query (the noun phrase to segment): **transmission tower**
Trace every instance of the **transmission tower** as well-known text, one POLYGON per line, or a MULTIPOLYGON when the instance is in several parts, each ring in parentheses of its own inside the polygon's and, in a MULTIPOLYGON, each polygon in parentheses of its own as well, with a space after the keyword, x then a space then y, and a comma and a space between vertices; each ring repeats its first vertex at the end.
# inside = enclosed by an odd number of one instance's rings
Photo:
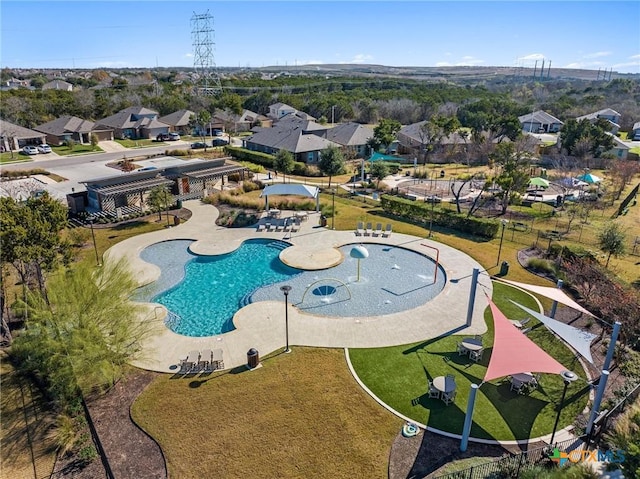
POLYGON ((215 63, 214 54, 215 44, 213 40, 214 34, 213 21, 213 17, 208 11, 204 14, 196 14, 194 11, 191 21, 194 56, 194 67, 199 77, 197 84, 197 90, 198 94, 207 95, 214 95, 220 93, 222 89, 220 80, 215 63))

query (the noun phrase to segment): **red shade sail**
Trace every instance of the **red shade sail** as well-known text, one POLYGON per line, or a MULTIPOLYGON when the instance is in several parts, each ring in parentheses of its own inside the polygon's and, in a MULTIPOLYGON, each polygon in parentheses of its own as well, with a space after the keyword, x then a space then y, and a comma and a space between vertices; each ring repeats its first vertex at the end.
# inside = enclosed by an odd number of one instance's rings
POLYGON ((516 328, 488 297, 494 321, 494 340, 493 349, 484 381, 488 381, 505 376, 526 372, 534 372, 558 374, 567 369, 516 328))

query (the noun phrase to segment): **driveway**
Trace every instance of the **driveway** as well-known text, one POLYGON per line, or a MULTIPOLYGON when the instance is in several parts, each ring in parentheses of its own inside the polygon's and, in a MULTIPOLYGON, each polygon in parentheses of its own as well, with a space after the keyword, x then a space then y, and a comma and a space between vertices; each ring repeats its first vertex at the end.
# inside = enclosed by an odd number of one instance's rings
POLYGON ((103 141, 98 143, 98 146, 105 152, 109 153, 116 152, 125 151, 128 149, 123 146, 115 141, 103 141))

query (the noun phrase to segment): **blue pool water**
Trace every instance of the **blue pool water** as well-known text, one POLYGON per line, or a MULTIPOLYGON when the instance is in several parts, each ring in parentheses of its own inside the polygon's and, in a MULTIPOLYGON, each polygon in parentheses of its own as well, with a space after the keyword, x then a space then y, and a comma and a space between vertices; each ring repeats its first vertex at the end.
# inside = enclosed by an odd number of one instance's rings
POLYGON ((189 336, 210 336, 234 330, 232 319, 236 311, 248 303, 267 300, 282 300, 281 284, 292 285, 289 302, 305 312, 327 316, 377 316, 415 308, 433 299, 444 287, 446 280, 444 270, 439 266, 434 284, 435 262, 427 257, 403 248, 378 244, 365 244, 370 256, 360 261, 360 278, 357 260, 349 256, 354 245, 346 245, 340 248, 344 261, 338 266, 322 271, 302 271, 287 266, 278 259, 280 251, 289 245, 279 241, 261 239, 245 241, 238 250, 228 254, 216 256, 200 256, 189 253, 190 240, 177 240, 158 243, 145 248, 141 254, 143 260, 158 265, 163 273, 157 281, 140 289, 136 295, 136 300, 157 302, 166 306, 170 313, 167 325, 177 333, 189 336))

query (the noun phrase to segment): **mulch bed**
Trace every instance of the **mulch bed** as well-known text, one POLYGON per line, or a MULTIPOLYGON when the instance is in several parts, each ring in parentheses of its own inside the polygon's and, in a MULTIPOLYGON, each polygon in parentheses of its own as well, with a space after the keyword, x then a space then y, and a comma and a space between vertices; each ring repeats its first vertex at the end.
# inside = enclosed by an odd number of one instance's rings
MULTIPOLYGON (((148 371, 133 369, 127 376, 116 384, 108 393, 89 404, 89 409, 100 439, 115 477, 120 478, 164 479, 168 477, 164 457, 158 444, 132 422, 129 414, 131 405, 135 399, 158 374, 148 371)), ((107 477, 104 468, 98 457, 85 467, 81 467, 75 457, 60 458, 56 466, 55 478, 94 479, 107 477)))

